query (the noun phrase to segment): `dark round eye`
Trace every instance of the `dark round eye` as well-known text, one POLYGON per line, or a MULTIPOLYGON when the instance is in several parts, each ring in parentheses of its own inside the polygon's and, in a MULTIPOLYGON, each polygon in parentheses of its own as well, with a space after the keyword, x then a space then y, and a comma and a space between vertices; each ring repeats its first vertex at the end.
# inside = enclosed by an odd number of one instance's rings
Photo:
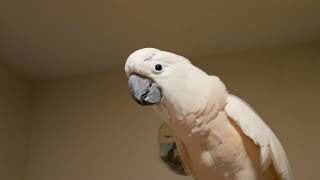
POLYGON ((155 66, 155 70, 160 71, 163 69, 162 65, 160 64, 156 64, 155 66))

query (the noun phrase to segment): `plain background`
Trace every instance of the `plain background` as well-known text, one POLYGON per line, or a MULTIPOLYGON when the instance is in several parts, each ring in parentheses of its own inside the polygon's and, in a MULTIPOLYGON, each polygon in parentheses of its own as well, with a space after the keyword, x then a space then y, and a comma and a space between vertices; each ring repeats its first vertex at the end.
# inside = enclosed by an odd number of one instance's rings
POLYGON ((26 179, 26 172, 28 153, 28 141, 31 123, 31 108, 30 104, 32 96, 31 95, 31 82, 27 80, 18 73, 10 71, 6 66, 0 66, 0 80, 1 84, 0 93, 0 179, 7 180, 21 180, 26 179))
MULTIPOLYGON (((172 174, 158 159, 157 132, 160 122, 155 116, 150 108, 143 108, 139 106, 130 98, 127 88, 127 80, 124 73, 123 65, 102 73, 96 73, 69 78, 41 81, 28 81, 21 74, 3 66, 0 70, 2 83, 5 88, 1 88, 0 114, 1 132, 0 170, 1 180, 99 180, 103 179, 114 180, 137 180, 146 179, 161 180, 165 179, 169 180, 192 179, 172 174)), ((249 102, 275 132, 283 143, 288 154, 296 179, 320 179, 318 174, 320 158, 319 131, 320 126, 318 113, 320 106, 320 43, 314 43, 268 49, 255 49, 234 53, 191 58, 192 62, 210 74, 217 75, 226 83, 228 90, 249 102)))

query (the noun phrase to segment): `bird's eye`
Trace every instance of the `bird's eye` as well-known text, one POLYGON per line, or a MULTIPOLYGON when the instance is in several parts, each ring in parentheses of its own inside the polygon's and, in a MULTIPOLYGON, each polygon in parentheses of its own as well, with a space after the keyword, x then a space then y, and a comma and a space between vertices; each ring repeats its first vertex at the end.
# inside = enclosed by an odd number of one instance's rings
POLYGON ((155 68, 156 71, 160 72, 164 69, 163 68, 161 64, 156 64, 154 68, 155 68))

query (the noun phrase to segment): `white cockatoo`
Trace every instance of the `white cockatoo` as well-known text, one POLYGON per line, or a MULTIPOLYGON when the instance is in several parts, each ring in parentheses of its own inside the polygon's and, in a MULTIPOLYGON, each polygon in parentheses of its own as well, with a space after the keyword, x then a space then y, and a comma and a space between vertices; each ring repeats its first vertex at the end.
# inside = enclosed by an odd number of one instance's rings
POLYGON ((129 79, 129 89, 135 101, 141 105, 153 105, 163 115, 166 122, 171 126, 175 133, 176 143, 178 149, 186 171, 192 175, 196 180, 265 180, 269 179, 292 180, 289 163, 283 147, 273 132, 248 104, 236 96, 229 94, 223 82, 216 76, 209 75, 195 66, 186 58, 173 53, 163 51, 153 48, 145 48, 136 51, 129 56, 125 65, 125 71, 129 79))

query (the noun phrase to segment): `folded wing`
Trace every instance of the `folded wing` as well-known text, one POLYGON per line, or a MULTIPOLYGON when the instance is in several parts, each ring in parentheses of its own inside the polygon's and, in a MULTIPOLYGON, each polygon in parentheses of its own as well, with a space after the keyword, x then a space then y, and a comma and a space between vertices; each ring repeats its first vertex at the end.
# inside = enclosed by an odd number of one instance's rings
POLYGON ((248 137, 252 139, 260 148, 260 152, 261 166, 264 171, 268 169, 270 165, 273 165, 276 172, 282 180, 292 180, 292 176, 289 163, 285 152, 283 147, 278 139, 272 131, 266 124, 257 114, 246 102, 239 98, 233 95, 229 95, 225 109, 225 111, 229 117, 233 119, 236 123, 248 137))

